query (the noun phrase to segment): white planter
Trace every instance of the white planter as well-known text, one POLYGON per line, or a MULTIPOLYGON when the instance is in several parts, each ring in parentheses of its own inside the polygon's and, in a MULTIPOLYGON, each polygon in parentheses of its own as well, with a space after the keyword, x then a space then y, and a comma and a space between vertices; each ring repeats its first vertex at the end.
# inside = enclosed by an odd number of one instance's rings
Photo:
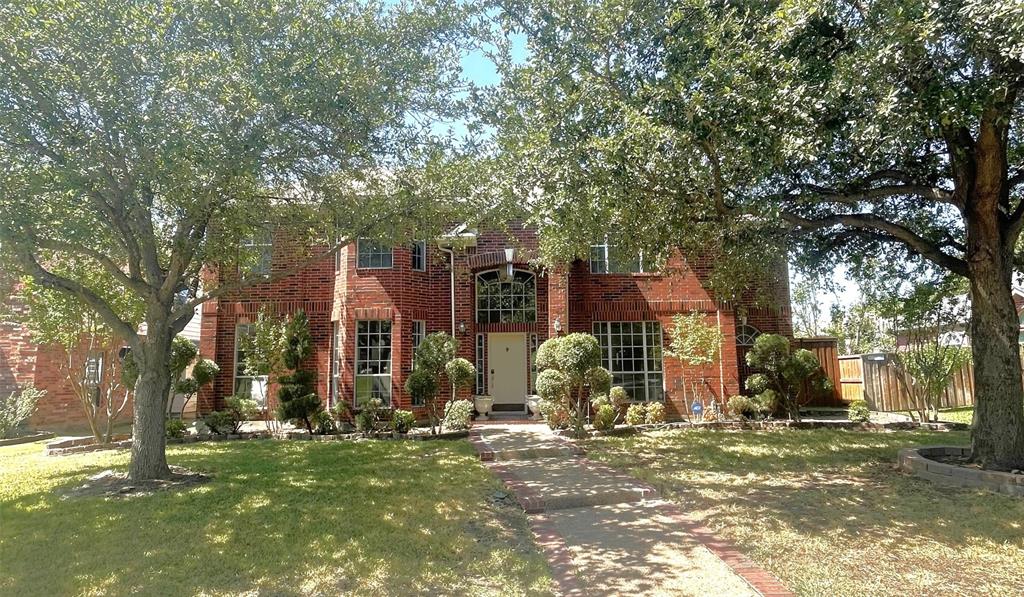
POLYGON ((539 420, 541 416, 539 409, 539 405, 540 397, 537 395, 528 395, 526 398, 527 407, 532 416, 533 420, 539 420))
POLYGON ((488 416, 493 405, 493 398, 489 396, 474 396, 474 407, 479 414, 476 420, 488 420, 488 416))

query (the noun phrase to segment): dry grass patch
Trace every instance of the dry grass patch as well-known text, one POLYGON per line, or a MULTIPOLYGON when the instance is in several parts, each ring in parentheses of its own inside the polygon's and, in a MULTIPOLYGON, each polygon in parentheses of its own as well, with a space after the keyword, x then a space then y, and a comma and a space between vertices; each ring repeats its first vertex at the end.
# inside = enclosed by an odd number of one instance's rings
POLYGON ((793 590, 804 595, 997 595, 1024 594, 1024 500, 978 491, 940 487, 895 471, 893 466, 898 448, 930 444, 962 445, 968 442, 966 433, 905 432, 865 433, 824 430, 800 430, 757 432, 718 432, 678 430, 623 438, 608 437, 587 442, 588 455, 647 480, 780 577, 793 590))

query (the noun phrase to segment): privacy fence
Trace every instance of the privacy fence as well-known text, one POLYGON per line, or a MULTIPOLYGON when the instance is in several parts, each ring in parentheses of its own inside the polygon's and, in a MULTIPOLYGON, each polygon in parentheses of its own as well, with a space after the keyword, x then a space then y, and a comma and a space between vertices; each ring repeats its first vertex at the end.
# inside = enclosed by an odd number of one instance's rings
MULTIPOLYGON (((883 411, 904 411, 913 409, 911 401, 890 364, 893 355, 886 353, 870 353, 855 355, 845 355, 838 358, 840 388, 842 400, 846 402, 859 399, 864 399, 872 410, 883 411)), ((951 408, 973 406, 974 400, 973 367, 969 362, 953 375, 939 402, 939 408, 951 408)))

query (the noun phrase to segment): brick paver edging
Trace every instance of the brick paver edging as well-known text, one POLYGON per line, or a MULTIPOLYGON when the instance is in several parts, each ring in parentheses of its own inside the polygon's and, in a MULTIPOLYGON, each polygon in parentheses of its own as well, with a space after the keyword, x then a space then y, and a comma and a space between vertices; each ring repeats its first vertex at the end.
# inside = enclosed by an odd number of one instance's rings
POLYGON ((468 438, 481 460, 503 483, 512 493, 527 515, 528 522, 535 541, 544 553, 549 565, 560 594, 573 597, 585 595, 579 582, 571 555, 563 537, 547 516, 543 514, 545 508, 544 500, 516 476, 507 466, 494 460, 494 452, 491 446, 477 431, 471 430, 468 438))
POLYGON ((787 597, 794 596, 776 576, 765 570, 740 551, 734 544, 718 537, 709 529, 701 525, 685 514, 677 504, 666 502, 657 508, 663 514, 669 517, 721 560, 756 591, 765 597, 787 597))

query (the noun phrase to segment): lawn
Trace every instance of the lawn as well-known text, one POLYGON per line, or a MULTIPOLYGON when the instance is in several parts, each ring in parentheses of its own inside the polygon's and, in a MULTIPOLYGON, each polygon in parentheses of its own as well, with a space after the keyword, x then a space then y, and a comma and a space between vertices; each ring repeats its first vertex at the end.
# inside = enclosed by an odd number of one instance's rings
POLYGON ((818 430, 810 431, 726 432, 677 430, 631 437, 595 439, 587 442, 588 455, 647 480, 783 580, 792 590, 803 595, 1024 595, 1024 500, 977 491, 938 486, 892 470, 898 448, 914 445, 968 443, 968 434, 928 432, 871 433, 818 430))
POLYGON ((532 540, 520 509, 497 498, 500 487, 465 442, 287 442, 266 440, 196 444, 169 448, 169 461, 214 476, 211 482, 182 491, 127 498, 59 498, 53 489, 74 484, 99 471, 127 465, 127 453, 110 451, 62 457, 43 457, 41 443, 0 448, 0 595, 143 594, 549 594, 550 575, 532 540))
POLYGON ((938 420, 940 421, 960 423, 971 425, 972 424, 974 408, 972 407, 960 407, 962 408, 957 408, 941 410, 938 413, 938 420))

